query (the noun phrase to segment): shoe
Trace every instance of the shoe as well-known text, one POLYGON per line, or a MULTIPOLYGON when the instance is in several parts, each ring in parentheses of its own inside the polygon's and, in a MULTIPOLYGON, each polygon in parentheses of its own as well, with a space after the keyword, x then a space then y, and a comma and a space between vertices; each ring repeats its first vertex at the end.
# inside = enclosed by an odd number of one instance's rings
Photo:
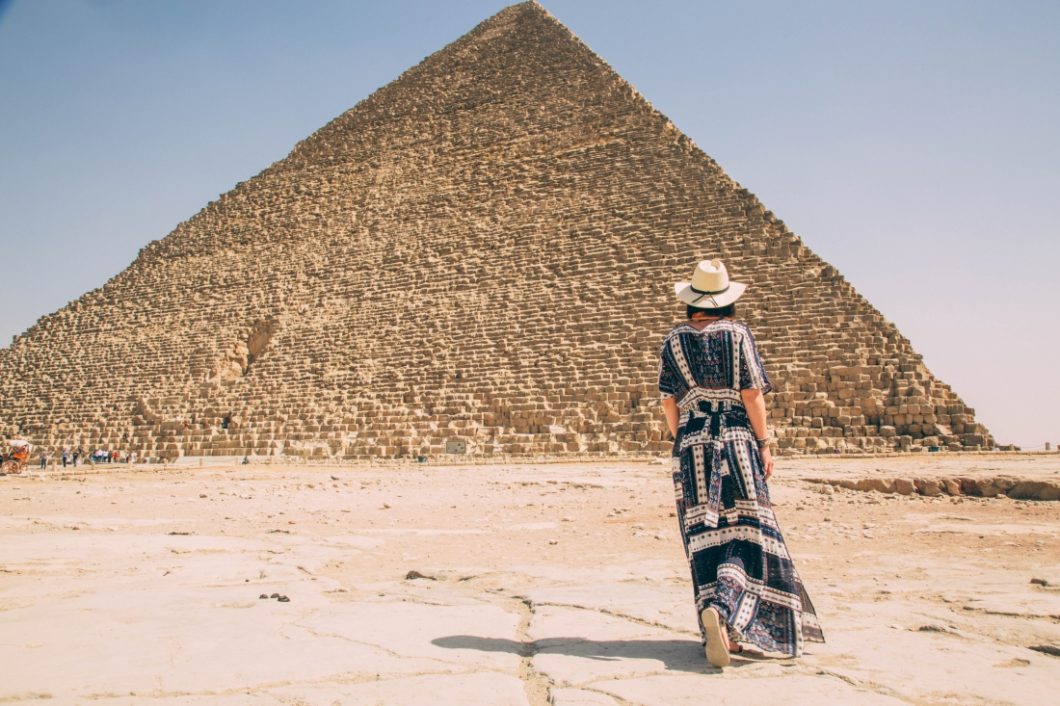
POLYGON ((721 622, 720 616, 715 608, 706 608, 701 613, 701 619, 705 629, 706 637, 705 653, 707 660, 712 666, 720 668, 730 665, 731 660, 729 649, 725 639, 726 626, 721 622))

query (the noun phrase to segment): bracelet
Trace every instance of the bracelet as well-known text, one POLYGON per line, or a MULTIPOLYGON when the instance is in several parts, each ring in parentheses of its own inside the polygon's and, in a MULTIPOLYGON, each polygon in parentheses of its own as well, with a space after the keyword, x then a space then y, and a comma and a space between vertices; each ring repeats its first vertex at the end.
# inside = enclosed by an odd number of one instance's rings
POLYGON ((756 438, 755 440, 759 450, 763 450, 769 447, 770 441, 768 437, 764 438, 756 438))

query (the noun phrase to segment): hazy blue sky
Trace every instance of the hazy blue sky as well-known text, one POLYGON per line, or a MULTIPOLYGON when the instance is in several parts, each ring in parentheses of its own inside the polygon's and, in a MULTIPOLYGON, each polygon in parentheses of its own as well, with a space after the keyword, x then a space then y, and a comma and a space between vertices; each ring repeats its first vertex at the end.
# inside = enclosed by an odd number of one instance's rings
MULTIPOLYGON (((726 1, 722 2, 551 0, 545 5, 850 281, 911 339, 933 371, 957 390, 1003 443, 1060 442, 1060 382, 1054 358, 1060 341, 1054 304, 1060 299, 1060 232, 1060 2, 1053 0, 726 1)), ((2 342, 125 268, 144 244, 165 235, 212 199, 288 153, 296 142, 507 4, 502 1, 442 1, 98 0, 0 0, 0 242, 6 262, 0 275, 0 338, 2 342)))

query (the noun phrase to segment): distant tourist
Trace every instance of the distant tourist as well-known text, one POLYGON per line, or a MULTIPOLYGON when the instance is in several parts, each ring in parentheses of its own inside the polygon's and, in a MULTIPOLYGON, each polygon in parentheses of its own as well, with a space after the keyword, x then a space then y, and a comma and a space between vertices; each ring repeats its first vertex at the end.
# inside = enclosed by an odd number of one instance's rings
POLYGON ((801 655, 805 641, 824 641, 816 614, 786 549, 771 506, 767 481, 774 470, 764 397, 772 388, 748 326, 735 319, 735 303, 747 286, 730 280, 724 263, 715 259, 698 263, 690 281, 675 284, 676 297, 686 306, 687 319, 668 332, 661 349, 659 385, 666 422, 674 439, 672 455, 678 518, 684 547, 691 571, 700 630, 709 664, 719 668, 730 664, 731 654, 743 651, 742 641, 766 651, 801 655))
POLYGON ((46 451, 42 451, 40 455, 40 469, 44 470, 47 466, 47 462, 48 458, 46 451))
POLYGON ((62 467, 66 468, 68 463, 69 457, 69 452, 65 447, 61 455, 62 467))

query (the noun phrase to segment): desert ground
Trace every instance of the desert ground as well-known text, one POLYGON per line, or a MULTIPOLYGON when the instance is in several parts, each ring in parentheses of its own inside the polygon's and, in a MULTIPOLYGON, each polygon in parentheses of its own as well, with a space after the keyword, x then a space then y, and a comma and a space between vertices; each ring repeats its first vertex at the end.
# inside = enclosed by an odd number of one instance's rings
POLYGON ((53 469, 0 478, 0 703, 97 704, 459 704, 580 706, 718 704, 1055 704, 1060 688, 1060 501, 1012 499, 989 488, 1033 487, 1042 498, 1060 486, 1060 455, 915 455, 888 458, 780 458, 771 491, 787 542, 817 608, 827 639, 796 660, 749 654, 722 671, 708 667, 700 647, 685 560, 679 541, 669 464, 651 461, 472 465, 317 466, 296 464, 53 469), (842 487, 867 478, 922 489, 907 495, 842 487), (990 497, 945 494, 946 478, 962 477, 967 491, 990 497))

